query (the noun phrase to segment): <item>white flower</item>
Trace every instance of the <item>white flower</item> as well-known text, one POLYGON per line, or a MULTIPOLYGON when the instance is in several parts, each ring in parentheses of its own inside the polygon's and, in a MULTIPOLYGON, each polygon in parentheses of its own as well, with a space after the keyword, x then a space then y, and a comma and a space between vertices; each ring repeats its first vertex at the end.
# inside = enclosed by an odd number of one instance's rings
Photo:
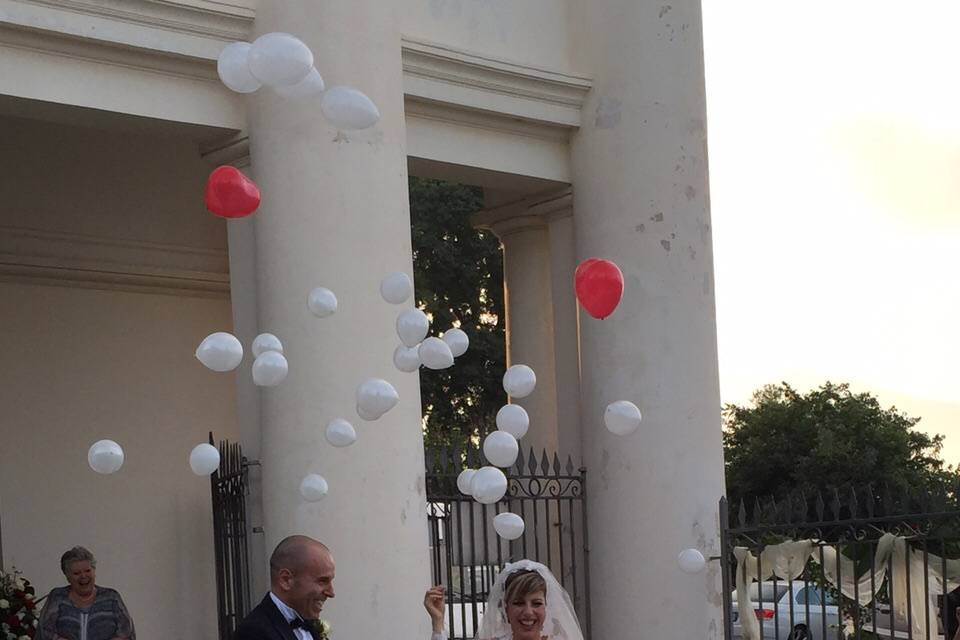
POLYGON ((329 636, 331 631, 331 626, 329 622, 325 620, 320 620, 320 624, 322 635, 329 636))
POLYGON ((34 595, 32 594, 27 593, 24 595, 24 599, 29 601, 34 599, 34 595))
POLYGON ((30 637, 26 635, 21 635, 23 636, 20 636, 19 640, 31 640, 31 638, 30 637))
POLYGON ((0 599, 0 609, 8 609, 10 605, 10 603, 5 599, 0 599))

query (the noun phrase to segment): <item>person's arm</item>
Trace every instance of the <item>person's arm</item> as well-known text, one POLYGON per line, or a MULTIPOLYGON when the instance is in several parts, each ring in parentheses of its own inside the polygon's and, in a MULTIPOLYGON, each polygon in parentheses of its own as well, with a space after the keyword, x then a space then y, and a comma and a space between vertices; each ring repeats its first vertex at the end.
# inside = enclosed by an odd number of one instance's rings
POLYGON ((442 640, 445 638, 444 631, 444 610, 445 588, 442 586, 434 586, 427 591, 424 597, 424 606, 431 619, 432 627, 432 633, 431 640, 442 640))
POLYGON ((116 636, 111 640, 136 640, 134 624, 132 619, 119 593, 117 592, 115 602, 115 614, 117 618, 117 631, 116 636))
POLYGON ((59 607, 59 602, 52 591, 45 599, 38 620, 36 640, 64 640, 56 634, 56 626, 59 607))

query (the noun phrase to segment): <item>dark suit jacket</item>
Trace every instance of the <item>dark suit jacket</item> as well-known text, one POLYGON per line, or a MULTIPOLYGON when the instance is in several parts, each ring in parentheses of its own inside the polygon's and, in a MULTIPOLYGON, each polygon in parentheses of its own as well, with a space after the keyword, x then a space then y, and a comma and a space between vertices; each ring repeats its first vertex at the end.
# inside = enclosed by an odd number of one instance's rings
MULTIPOLYGON (((268 592, 257 607, 253 609, 241 623, 234 634, 234 640, 298 640, 291 627, 273 601, 268 592)), ((316 634, 312 634, 316 638, 316 634)))

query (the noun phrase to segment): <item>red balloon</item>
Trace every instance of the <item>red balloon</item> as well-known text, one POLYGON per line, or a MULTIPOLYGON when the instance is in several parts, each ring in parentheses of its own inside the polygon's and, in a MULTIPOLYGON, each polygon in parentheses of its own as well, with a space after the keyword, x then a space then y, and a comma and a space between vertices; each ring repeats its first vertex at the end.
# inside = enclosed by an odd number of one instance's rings
POLYGON ((616 264, 608 260, 597 258, 590 258, 585 260, 577 267, 574 280, 576 295, 580 303, 589 314, 595 318, 604 319, 614 311, 622 298, 624 283, 622 272, 616 264))
POLYGON ((226 218, 239 218, 252 214, 259 206, 261 198, 259 189, 255 183, 234 167, 226 165, 216 168, 210 175, 207 182, 205 197, 206 208, 215 215, 226 218))

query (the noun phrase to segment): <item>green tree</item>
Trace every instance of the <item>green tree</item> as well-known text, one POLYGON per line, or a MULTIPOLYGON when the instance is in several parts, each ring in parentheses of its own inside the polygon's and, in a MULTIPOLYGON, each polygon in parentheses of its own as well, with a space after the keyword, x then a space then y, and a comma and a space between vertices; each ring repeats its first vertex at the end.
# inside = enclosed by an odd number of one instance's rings
POLYGON ((501 383, 505 365, 505 342, 502 255, 499 240, 490 233, 473 229, 468 216, 482 208, 482 192, 479 188, 411 177, 409 182, 416 302, 431 318, 432 332, 436 334, 456 325, 466 332, 470 340, 469 350, 449 369, 437 371, 421 368, 420 379, 426 446, 446 444, 462 447, 465 443, 494 429, 496 412, 507 401, 501 383))
POLYGON ((868 393, 853 394, 848 385, 827 383, 803 395, 785 383, 766 386, 755 392, 750 406, 725 405, 723 412, 727 494, 734 506, 742 498, 750 500, 767 496, 782 497, 794 490, 809 492, 847 486, 861 487, 871 484, 878 489, 888 484, 893 491, 948 491, 955 486, 956 473, 945 467, 940 457, 943 435, 932 436, 913 429, 920 419, 906 416, 895 408, 883 409, 875 397, 868 393))

